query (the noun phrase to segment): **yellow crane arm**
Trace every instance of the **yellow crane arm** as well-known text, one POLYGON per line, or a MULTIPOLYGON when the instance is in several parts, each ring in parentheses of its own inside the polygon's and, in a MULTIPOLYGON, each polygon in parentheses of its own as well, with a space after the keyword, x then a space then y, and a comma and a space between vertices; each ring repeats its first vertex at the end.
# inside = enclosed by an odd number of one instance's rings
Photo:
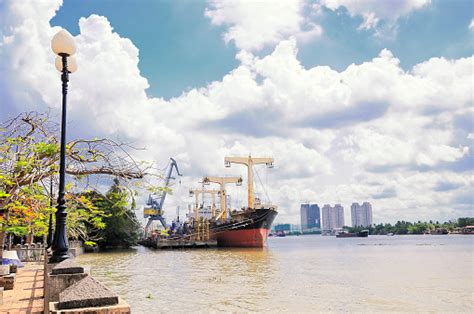
POLYGON ((273 158, 268 158, 252 157, 252 164, 265 164, 269 165, 273 164, 274 161, 273 158))
POLYGON ((217 177, 208 176, 204 177, 202 182, 205 184, 214 183, 216 183, 220 185, 220 199, 221 211, 222 215, 218 215, 220 216, 223 221, 227 218, 226 197, 226 192, 225 185, 228 183, 236 183, 237 185, 241 185, 242 183, 242 178, 240 177, 217 177))
POLYGON ((266 164, 269 168, 273 168, 273 158, 259 157, 251 157, 250 155, 247 157, 225 157, 224 161, 226 167, 230 167, 231 163, 240 164, 247 166, 248 200, 248 207, 253 209, 254 205, 254 198, 253 175, 253 166, 259 164, 266 164))
POLYGON ((247 157, 225 157, 224 162, 227 164, 233 163, 238 164, 248 165, 249 161, 249 158, 247 157))
POLYGON ((240 177, 217 177, 207 176, 203 178, 203 182, 206 183, 216 183, 221 185, 221 187, 226 184, 229 183, 240 183, 242 182, 242 178, 240 177))

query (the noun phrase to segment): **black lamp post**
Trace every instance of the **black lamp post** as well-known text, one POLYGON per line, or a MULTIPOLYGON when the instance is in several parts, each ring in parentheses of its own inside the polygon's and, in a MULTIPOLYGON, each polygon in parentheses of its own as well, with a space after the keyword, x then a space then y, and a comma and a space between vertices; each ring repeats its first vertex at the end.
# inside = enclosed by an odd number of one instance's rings
MULTIPOLYGON (((53 228, 52 213, 50 213, 49 218, 48 232, 47 239, 47 246, 48 250, 51 246, 53 241, 53 228)), ((50 181, 50 208, 52 208, 53 204, 53 177, 51 174, 50 181)))
POLYGON ((62 83, 62 109, 61 130, 60 153, 59 185, 58 198, 58 202, 56 214, 56 223, 52 248, 53 254, 49 262, 57 263, 69 258, 68 251, 69 247, 67 234, 66 223, 67 215, 65 201, 65 173, 66 151, 66 120, 67 98, 67 90, 69 78, 69 73, 77 71, 77 66, 72 56, 75 52, 76 48, 72 37, 66 30, 62 30, 53 37, 51 45, 52 49, 57 56, 55 64, 57 69, 62 73, 61 77, 62 83))

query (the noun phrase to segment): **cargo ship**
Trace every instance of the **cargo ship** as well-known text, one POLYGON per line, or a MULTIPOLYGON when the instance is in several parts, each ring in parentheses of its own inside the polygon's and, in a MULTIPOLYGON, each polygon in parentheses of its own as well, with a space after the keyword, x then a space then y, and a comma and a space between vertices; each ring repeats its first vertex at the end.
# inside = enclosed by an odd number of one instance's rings
POLYGON ((220 185, 220 189, 221 209, 220 213, 210 227, 210 237, 217 240, 217 245, 224 247, 262 247, 266 245, 267 239, 270 232, 271 226, 277 214, 277 207, 273 205, 265 205, 261 204, 260 200, 254 197, 253 174, 253 165, 265 164, 268 168, 273 168, 273 158, 257 158, 249 156, 247 157, 225 157, 225 166, 229 168, 232 163, 247 166, 247 184, 248 200, 247 207, 241 210, 229 212, 226 207, 226 199, 225 184, 231 182, 241 183, 243 181, 232 177, 207 177, 203 178, 203 184, 216 183, 220 185))
POLYGON ((195 196, 195 207, 193 213, 189 212, 186 222, 180 221, 178 217, 170 226, 166 224, 163 215, 163 205, 172 176, 173 168, 180 175, 176 162, 172 157, 166 178, 164 192, 158 197, 150 196, 147 203, 151 208, 144 208, 144 217, 149 219, 145 229, 145 235, 140 244, 151 247, 159 248, 170 247, 208 247, 212 246, 233 247, 262 247, 266 245, 268 235, 274 220, 277 215, 277 207, 269 204, 262 204, 259 198, 254 196, 253 173, 253 166, 265 164, 268 168, 273 168, 273 158, 256 158, 249 156, 247 157, 225 157, 225 164, 227 168, 233 163, 247 166, 247 189, 248 195, 247 206, 239 210, 231 210, 227 208, 226 185, 230 183, 242 185, 242 177, 214 176, 207 176, 202 179, 202 188, 189 190, 189 196, 195 196), (199 202, 199 195, 211 194, 213 205, 208 209, 204 208, 204 204, 199 202), (162 230, 153 230, 152 223, 157 220, 162 224, 162 230), (218 184, 220 189, 204 189, 204 185, 210 185, 211 183, 218 184), (218 211, 215 205, 215 198, 217 194, 220 199, 220 207, 218 211))

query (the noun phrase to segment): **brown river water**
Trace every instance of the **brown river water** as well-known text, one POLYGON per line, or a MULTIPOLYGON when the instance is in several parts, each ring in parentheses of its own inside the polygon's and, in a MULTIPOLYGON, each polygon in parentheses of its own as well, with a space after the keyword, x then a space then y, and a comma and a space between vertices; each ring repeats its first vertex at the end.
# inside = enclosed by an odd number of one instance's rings
POLYGON ((474 236, 464 235, 376 236, 366 238, 350 238, 340 239, 316 235, 269 238, 268 247, 261 249, 208 249, 186 250, 155 250, 142 247, 126 250, 79 255, 79 263, 91 266, 93 275, 117 293, 130 304, 133 313, 246 312, 291 312, 296 313, 319 312, 377 312, 386 311, 409 312, 474 312, 474 236))

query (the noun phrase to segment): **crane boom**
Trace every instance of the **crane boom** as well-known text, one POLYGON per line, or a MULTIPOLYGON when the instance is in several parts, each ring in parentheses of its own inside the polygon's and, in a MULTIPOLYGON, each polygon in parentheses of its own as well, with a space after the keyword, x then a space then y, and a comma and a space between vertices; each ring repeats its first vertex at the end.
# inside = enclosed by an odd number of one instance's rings
POLYGON ((273 167, 273 162, 274 162, 273 158, 257 157, 251 157, 250 155, 247 157, 225 157, 224 161, 226 167, 230 167, 231 163, 244 165, 247 166, 248 176, 247 180, 248 182, 248 208, 254 208, 254 197, 253 174, 253 166, 260 164, 266 164, 269 168, 273 167))
POLYGON ((164 203, 167 193, 168 188, 170 183, 170 180, 172 177, 173 168, 176 169, 178 176, 181 176, 176 161, 172 158, 170 158, 171 162, 169 167, 167 177, 166 175, 165 187, 163 193, 162 193, 159 205, 159 209, 160 211, 163 207, 164 203))
POLYGON ((164 228, 166 228, 166 222, 163 216, 163 211, 162 211, 169 187, 171 179, 173 179, 172 175, 173 173, 173 169, 175 169, 178 176, 181 176, 177 163, 174 158, 170 158, 170 163, 167 174, 165 178, 165 184, 162 192, 159 199, 153 198, 152 194, 150 194, 146 205, 151 205, 151 209, 144 209, 144 216, 149 219, 145 228, 145 234, 147 234, 152 221, 156 220, 160 221, 164 228))
POLYGON ((240 177, 217 177, 207 176, 205 177, 204 177, 202 182, 205 184, 214 183, 216 183, 220 185, 220 192, 221 214, 220 218, 224 220, 227 218, 226 197, 226 192, 225 185, 228 183, 236 183, 237 185, 241 185, 242 183, 242 178, 240 177))

